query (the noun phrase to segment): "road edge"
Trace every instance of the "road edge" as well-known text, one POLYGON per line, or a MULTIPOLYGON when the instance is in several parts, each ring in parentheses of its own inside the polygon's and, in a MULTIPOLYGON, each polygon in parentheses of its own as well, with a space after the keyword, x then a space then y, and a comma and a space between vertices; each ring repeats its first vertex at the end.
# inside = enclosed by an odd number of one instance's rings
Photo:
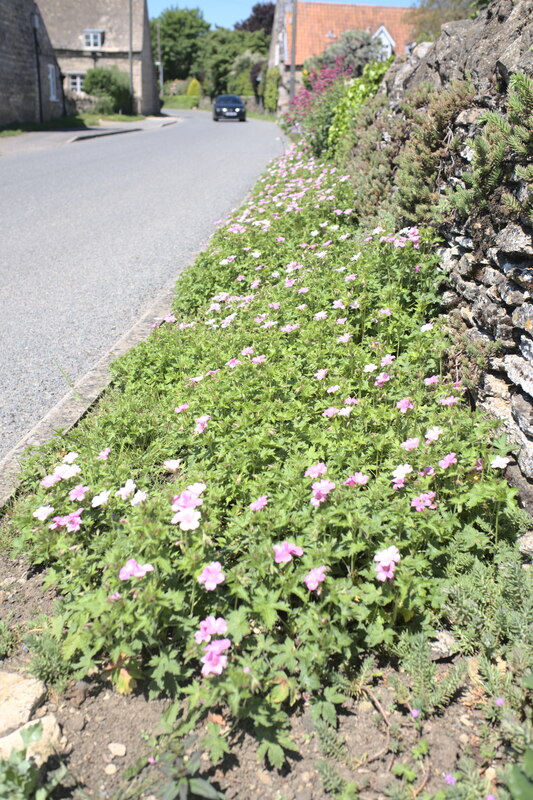
POLYGON ((168 314, 175 294, 174 287, 165 290, 156 298, 138 321, 116 341, 108 351, 74 385, 14 446, 0 461, 0 511, 13 498, 20 484, 19 475, 24 454, 28 447, 41 445, 49 441, 59 429, 65 432, 73 428, 100 397, 111 381, 109 366, 114 360, 148 337, 152 329, 154 318, 161 318, 168 314))

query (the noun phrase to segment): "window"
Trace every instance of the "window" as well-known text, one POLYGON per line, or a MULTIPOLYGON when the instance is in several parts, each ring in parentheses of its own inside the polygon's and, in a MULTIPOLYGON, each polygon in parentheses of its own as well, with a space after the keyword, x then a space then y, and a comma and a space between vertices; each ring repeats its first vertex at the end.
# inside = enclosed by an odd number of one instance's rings
POLYGON ((83 91, 83 85, 85 74, 83 73, 70 73, 68 76, 68 87, 69 91, 75 94, 81 94, 83 91))
POLYGON ((387 59, 394 53, 395 47, 395 41, 384 25, 381 25, 373 36, 372 39, 379 39, 383 46, 383 60, 387 59))
POLYGON ((58 101, 58 91, 57 70, 54 64, 48 64, 49 95, 50 101, 58 101))
POLYGON ((84 47, 92 49, 100 48, 103 44, 104 34, 104 30, 85 30, 83 34, 84 47))

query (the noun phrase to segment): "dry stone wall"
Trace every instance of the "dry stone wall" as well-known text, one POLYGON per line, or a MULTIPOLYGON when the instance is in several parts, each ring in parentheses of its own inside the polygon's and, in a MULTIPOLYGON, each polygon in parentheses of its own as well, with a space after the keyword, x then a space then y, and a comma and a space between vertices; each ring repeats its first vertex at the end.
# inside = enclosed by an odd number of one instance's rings
MULTIPOLYGON (((502 213, 502 205, 494 202, 481 214, 472 213, 464 222, 453 221, 444 224, 440 230, 447 243, 440 254, 443 274, 442 303, 453 325, 469 340, 487 353, 498 353, 488 358, 488 370, 482 374, 473 395, 477 405, 499 420, 516 448, 516 466, 510 468, 509 479, 520 487, 526 504, 533 511, 533 233, 528 218, 513 219, 502 213)), ((511 75, 522 71, 533 78, 533 0, 493 0, 477 19, 450 23, 443 26, 441 38, 433 44, 420 44, 409 58, 395 63, 385 78, 390 113, 397 113, 407 91, 428 83, 438 91, 448 88, 456 81, 470 81, 476 91, 471 106, 461 111, 450 125, 450 138, 460 142, 453 152, 443 151, 439 172, 439 193, 443 195, 447 188, 461 182, 463 173, 470 170, 474 154, 469 141, 482 130, 480 119, 485 111, 504 109, 511 75)), ((513 174, 507 174, 505 189, 522 199, 528 187, 513 174)))

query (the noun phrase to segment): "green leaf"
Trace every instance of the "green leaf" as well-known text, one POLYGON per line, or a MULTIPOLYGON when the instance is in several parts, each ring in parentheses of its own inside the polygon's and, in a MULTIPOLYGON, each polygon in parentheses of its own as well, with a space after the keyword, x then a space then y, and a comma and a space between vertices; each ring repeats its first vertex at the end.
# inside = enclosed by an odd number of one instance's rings
POLYGON ((208 800, 219 800, 223 797, 212 785, 202 778, 191 778, 189 781, 189 787, 192 792, 197 795, 208 800))
POLYGON ((34 724, 27 727, 21 730, 21 738, 25 747, 28 748, 31 744, 39 742, 41 739, 43 730, 43 726, 41 721, 39 721, 34 724))
POLYGON ((212 762, 215 766, 221 761, 225 754, 230 754, 230 749, 225 736, 221 733, 222 727, 218 724, 210 721, 208 724, 208 732, 202 741, 202 745, 209 753, 212 762))

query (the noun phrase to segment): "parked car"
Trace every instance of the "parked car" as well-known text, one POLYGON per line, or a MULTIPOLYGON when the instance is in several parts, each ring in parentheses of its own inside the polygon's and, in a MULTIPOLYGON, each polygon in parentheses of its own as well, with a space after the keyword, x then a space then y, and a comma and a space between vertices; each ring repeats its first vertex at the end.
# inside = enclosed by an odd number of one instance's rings
POLYGON ((246 110, 244 101, 238 95, 220 95, 214 100, 213 111, 213 120, 217 122, 220 118, 237 119, 243 123, 246 119, 246 110))

